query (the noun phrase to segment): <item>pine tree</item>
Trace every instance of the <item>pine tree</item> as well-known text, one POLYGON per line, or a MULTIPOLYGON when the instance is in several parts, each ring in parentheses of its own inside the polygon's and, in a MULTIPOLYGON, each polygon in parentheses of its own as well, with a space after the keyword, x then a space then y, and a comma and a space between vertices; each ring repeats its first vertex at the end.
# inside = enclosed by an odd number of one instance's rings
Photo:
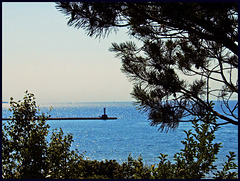
POLYGON ((117 31, 120 27, 127 27, 129 36, 134 37, 143 44, 139 47, 132 41, 128 41, 120 44, 112 43, 110 51, 115 53, 122 61, 122 70, 133 82, 134 86, 132 94, 136 101, 136 106, 142 111, 146 111, 151 121, 151 125, 160 125, 159 129, 164 130, 175 129, 184 118, 191 116, 199 118, 204 115, 209 111, 222 120, 216 125, 227 124, 231 124, 238 125, 238 115, 237 117, 238 103, 231 105, 229 100, 237 97, 238 93, 238 78, 236 77, 238 70, 238 3, 234 2, 157 2, 143 2, 139 3, 129 2, 105 3, 95 2, 59 2, 56 6, 59 10, 69 18, 68 25, 77 28, 83 28, 89 36, 104 37, 113 31, 117 31), (220 112, 210 106, 210 100, 215 97, 221 102, 222 111, 220 112), (211 84, 216 84, 215 88, 211 84))

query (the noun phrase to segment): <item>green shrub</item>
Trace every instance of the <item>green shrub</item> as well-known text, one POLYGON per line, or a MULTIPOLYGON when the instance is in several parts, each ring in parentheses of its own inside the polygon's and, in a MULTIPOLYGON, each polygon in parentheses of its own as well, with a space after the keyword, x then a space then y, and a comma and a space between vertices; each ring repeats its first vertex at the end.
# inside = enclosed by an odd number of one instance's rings
POLYGON ((82 160, 82 155, 78 154, 77 150, 75 151, 70 151, 71 144, 73 141, 73 137, 69 134, 64 136, 61 127, 59 133, 57 130, 53 131, 50 143, 47 142, 46 138, 48 134, 48 130, 50 126, 46 123, 47 116, 43 113, 41 115, 35 101, 34 95, 26 91, 26 94, 22 101, 15 102, 12 97, 10 100, 10 109, 13 113, 12 119, 3 125, 2 138, 2 177, 8 179, 21 179, 44 178, 65 178, 74 175, 78 169, 77 163, 82 160))
POLYGON ((219 179, 237 179, 238 177, 238 173, 234 172, 230 172, 231 169, 237 169, 238 166, 233 162, 235 160, 236 154, 235 156, 234 152, 229 152, 229 155, 226 155, 227 159, 228 157, 228 161, 223 164, 223 168, 222 171, 217 171, 217 173, 213 173, 214 175, 214 177, 212 178, 219 179))
POLYGON ((184 131, 186 133, 186 137, 184 141, 181 141, 184 147, 180 152, 174 155, 174 163, 172 163, 165 158, 169 155, 160 154, 160 161, 157 167, 152 169, 152 178, 157 179, 200 179, 205 177, 211 172, 214 176, 214 178, 233 178, 237 179, 239 175, 235 172, 230 172, 231 169, 236 169, 237 165, 233 161, 235 160, 235 156, 233 152, 230 152, 230 156, 228 156, 228 162, 226 162, 224 166, 223 171, 214 173, 218 166, 214 165, 218 152, 221 147, 221 143, 212 143, 215 138, 214 132, 218 130, 219 127, 216 123, 216 117, 209 112, 202 117, 202 124, 198 124, 198 121, 195 120, 192 122, 195 133, 192 132, 192 130, 184 131))
POLYGON ((46 156, 47 146, 46 138, 48 131, 49 125, 44 124, 46 118, 44 114, 40 115, 37 115, 38 111, 37 110, 36 102, 34 100, 34 95, 29 93, 26 90, 26 95, 24 98, 23 102, 14 102, 12 97, 10 100, 10 109, 13 113, 11 120, 7 124, 3 124, 2 139, 2 162, 3 178, 45 178, 43 173, 46 167, 46 162, 45 162, 47 155, 46 156))

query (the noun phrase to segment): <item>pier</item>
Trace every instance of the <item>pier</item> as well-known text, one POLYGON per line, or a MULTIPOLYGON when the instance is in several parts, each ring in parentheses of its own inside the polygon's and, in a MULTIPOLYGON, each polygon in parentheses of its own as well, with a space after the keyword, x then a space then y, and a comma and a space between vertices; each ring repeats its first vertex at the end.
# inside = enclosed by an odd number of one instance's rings
MULTIPOLYGON (((118 119, 115 117, 109 117, 105 118, 101 117, 71 117, 57 118, 58 117, 53 118, 49 117, 51 118, 47 118, 46 120, 109 120, 118 119)), ((2 118, 2 120, 10 120, 10 118, 2 118)))
MULTIPOLYGON (((104 114, 100 117, 67 117, 59 118, 55 117, 54 119, 54 117, 50 117, 45 120, 109 120, 118 119, 115 117, 108 117, 106 114, 106 108, 104 108, 104 114)), ((2 118, 2 120, 10 120, 10 118, 2 118)))

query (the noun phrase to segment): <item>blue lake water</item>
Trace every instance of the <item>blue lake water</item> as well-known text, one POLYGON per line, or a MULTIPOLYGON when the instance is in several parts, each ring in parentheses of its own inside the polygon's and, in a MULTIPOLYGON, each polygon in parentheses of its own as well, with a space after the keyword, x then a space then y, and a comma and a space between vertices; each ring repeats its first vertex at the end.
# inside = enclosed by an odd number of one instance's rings
MULTIPOLYGON (((100 161, 106 159, 114 159, 120 162, 127 161, 127 158, 130 153, 135 158, 142 157, 144 162, 148 165, 156 164, 159 163, 159 153, 168 154, 168 158, 172 161, 174 154, 184 147, 181 142, 186 137, 183 130, 193 129, 191 123, 180 123, 179 127, 174 131, 166 133, 158 131, 157 127, 150 126, 146 115, 138 112, 131 102, 100 102, 96 103, 72 103, 50 104, 44 104, 40 105, 41 112, 48 112, 51 105, 53 109, 50 113, 51 117, 97 117, 103 115, 103 108, 106 107, 106 112, 109 117, 116 117, 119 119, 113 120, 48 120, 47 122, 50 126, 50 130, 61 127, 65 133, 72 133, 74 141, 72 145, 72 149, 77 149, 82 153, 86 151, 85 157, 86 157, 92 160, 95 159, 100 161)), ((236 153, 237 157, 236 163, 238 163, 238 127, 230 124, 221 127, 216 133, 216 137, 215 142, 221 142, 223 147, 220 151, 218 155, 217 165, 220 166, 227 160, 226 156, 230 150, 236 153)), ((8 117, 12 114, 8 110, 9 104, 3 104, 2 113, 2 117, 8 117)))

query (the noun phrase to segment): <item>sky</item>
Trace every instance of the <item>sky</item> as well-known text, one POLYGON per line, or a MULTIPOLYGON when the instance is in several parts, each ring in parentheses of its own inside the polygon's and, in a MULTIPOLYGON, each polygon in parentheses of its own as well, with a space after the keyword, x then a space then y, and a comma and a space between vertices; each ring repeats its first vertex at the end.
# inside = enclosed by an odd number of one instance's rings
POLYGON ((26 90, 34 94, 39 103, 78 102, 101 102, 124 101, 132 101, 130 93, 132 90, 132 84, 121 71, 121 60, 115 57, 114 53, 108 51, 112 42, 120 43, 129 40, 126 29, 121 29, 117 34, 113 33, 104 39, 96 39, 93 37, 88 37, 83 29, 77 29, 67 26, 67 20, 66 16, 57 10, 54 2, 2 2, 2 101, 8 101, 12 96, 16 101, 23 98, 26 90))
MULTIPOLYGON (((109 51, 112 42, 120 43, 131 40, 127 34, 127 29, 121 28, 116 34, 114 33, 103 39, 96 38, 87 36, 83 29, 77 29, 67 26, 67 20, 66 16, 57 10, 55 2, 2 2, 2 101, 9 101, 12 96, 16 101, 23 98, 26 90, 34 94, 38 103, 88 102, 134 101, 130 94, 132 91, 132 84, 125 75, 121 71, 121 59, 115 58, 115 54, 109 51)), ((210 86, 213 88, 219 88, 223 85, 212 82, 210 86)), ((233 74, 237 79, 237 71, 233 74)), ((194 81, 191 77, 189 81, 194 81)))

